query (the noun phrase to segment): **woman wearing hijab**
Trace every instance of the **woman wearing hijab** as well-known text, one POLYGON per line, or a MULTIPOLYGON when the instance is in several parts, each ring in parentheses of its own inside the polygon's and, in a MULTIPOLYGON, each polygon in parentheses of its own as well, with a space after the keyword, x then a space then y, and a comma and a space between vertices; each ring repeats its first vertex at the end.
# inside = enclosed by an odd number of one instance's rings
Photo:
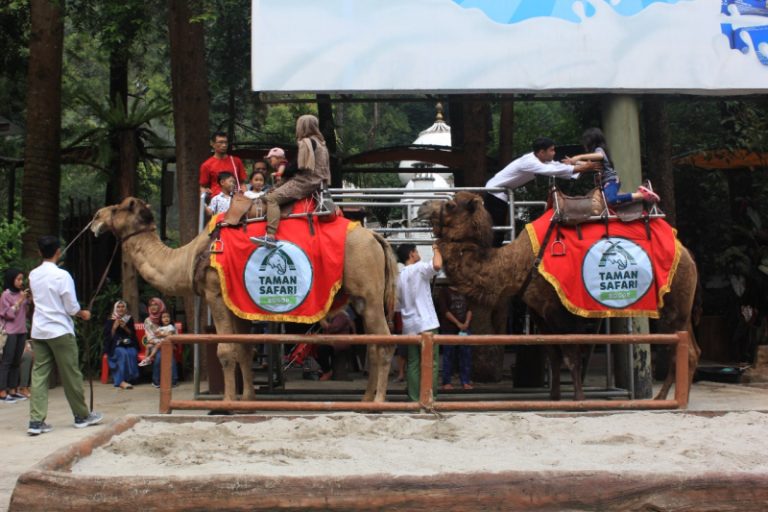
POLYGON ((22 394, 18 388, 20 381, 20 365, 24 351, 27 334, 27 316, 29 312, 30 300, 29 290, 23 290, 24 278, 24 273, 20 270, 12 268, 5 271, 4 282, 4 290, 0 298, 0 327, 4 327, 7 336, 0 361, 0 403, 11 404, 28 398, 28 391, 22 394))
POLYGON ((298 118, 296 126, 296 135, 298 146, 298 154, 295 173, 288 177, 290 167, 283 177, 284 183, 269 192, 263 199, 266 204, 266 216, 267 224, 265 236, 250 238, 255 243, 270 246, 276 243, 275 236, 278 230, 282 206, 311 195, 322 187, 330 185, 331 178, 329 156, 324 137, 320 131, 318 118, 313 115, 303 115, 298 118))
MULTIPOLYGON (((166 307, 163 301, 157 297, 149 299, 148 306, 148 317, 144 320, 144 325, 146 336, 148 346, 162 343, 164 335, 159 330, 162 325, 161 315, 166 311, 166 307)), ((157 355, 154 360, 152 382, 154 387, 159 387, 160 381, 160 372, 162 355, 162 351, 158 351, 157 355)), ((172 360, 172 385, 176 386, 177 380, 177 369, 175 360, 172 360)))
POLYGON ((112 315, 104 323, 104 352, 108 358, 108 362, 113 378, 114 386, 123 389, 132 389, 131 381, 135 381, 139 376, 139 372, 137 359, 138 347, 133 319, 129 313, 126 302, 121 299, 114 303, 112 315))

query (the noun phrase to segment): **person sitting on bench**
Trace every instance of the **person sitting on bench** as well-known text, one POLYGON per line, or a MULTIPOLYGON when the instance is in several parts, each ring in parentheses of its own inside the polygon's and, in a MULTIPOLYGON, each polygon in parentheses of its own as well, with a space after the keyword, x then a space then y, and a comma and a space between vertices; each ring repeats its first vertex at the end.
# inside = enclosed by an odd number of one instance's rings
POLYGON ((283 177, 284 183, 268 192, 265 197, 267 226, 265 236, 249 238, 255 243, 270 246, 274 246, 276 242, 275 236, 278 230, 282 206, 309 196, 326 184, 330 185, 330 170, 329 155, 324 138, 320 131, 318 119, 312 115, 303 115, 298 118, 296 126, 296 135, 298 142, 298 155, 295 173, 290 173, 288 169, 283 177))

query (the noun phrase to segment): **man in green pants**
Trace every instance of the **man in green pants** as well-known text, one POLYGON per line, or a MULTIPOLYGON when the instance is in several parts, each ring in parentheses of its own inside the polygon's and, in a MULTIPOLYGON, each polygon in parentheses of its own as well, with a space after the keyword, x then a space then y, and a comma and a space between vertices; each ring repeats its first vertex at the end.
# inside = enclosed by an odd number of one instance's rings
MULTIPOLYGON (((433 245, 433 257, 431 262, 423 262, 415 244, 407 243, 397 246, 397 253, 398 261, 404 265, 400 272, 398 279, 397 298, 397 309, 401 314, 403 325, 403 334, 410 335, 431 331, 435 333, 439 326, 439 320, 435 310, 431 290, 431 281, 442 268, 442 258, 437 244, 433 245)), ((418 402, 420 391, 420 351, 418 345, 408 345, 407 372, 407 392, 410 400, 418 402)), ((438 382, 438 370, 439 352, 436 345, 434 351, 433 374, 433 393, 436 393, 438 382)))
POLYGON ((78 348, 74 333, 73 316, 88 322, 91 316, 90 311, 81 309, 77 300, 74 283, 70 274, 56 265, 62 254, 58 237, 44 236, 38 239, 38 247, 44 262, 29 273, 30 287, 35 306, 31 334, 33 344, 34 358, 31 381, 30 418, 28 434, 34 436, 52 431, 52 426, 45 422, 48 408, 48 382, 51 370, 56 365, 69 404, 74 416, 74 427, 82 428, 99 423, 103 417, 100 413, 90 412, 85 402, 82 385, 83 378, 79 368, 78 348))

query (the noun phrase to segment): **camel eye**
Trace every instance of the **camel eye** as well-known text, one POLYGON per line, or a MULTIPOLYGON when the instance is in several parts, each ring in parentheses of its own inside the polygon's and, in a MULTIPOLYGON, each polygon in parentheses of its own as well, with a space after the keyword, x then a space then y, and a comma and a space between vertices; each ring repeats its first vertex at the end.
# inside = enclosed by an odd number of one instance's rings
POLYGON ((446 209, 450 211, 452 211, 456 208, 456 204, 454 201, 450 201, 446 203, 446 209))

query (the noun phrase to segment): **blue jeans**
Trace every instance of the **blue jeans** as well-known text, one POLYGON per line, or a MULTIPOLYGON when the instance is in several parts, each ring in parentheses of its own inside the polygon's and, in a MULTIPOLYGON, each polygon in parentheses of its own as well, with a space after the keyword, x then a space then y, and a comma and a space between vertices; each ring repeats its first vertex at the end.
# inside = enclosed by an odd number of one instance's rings
POLYGON ((459 373, 461 384, 469 384, 471 380, 471 366, 472 358, 470 345, 442 345, 443 355, 443 363, 442 384, 450 384, 453 372, 454 351, 458 350, 459 366, 459 373))
POLYGON ((603 184, 603 190, 607 204, 610 206, 626 203, 632 201, 632 193, 619 193, 620 185, 618 180, 613 179, 603 184))
POLYGON ((116 387, 123 382, 134 382, 139 376, 139 369, 137 361, 137 352, 135 348, 131 347, 116 346, 112 356, 108 358, 109 367, 112 372, 114 385, 116 387))
MULTIPOLYGON (((152 375, 152 381, 154 385, 159 386, 160 384, 160 380, 161 360, 162 356, 161 351, 158 351, 154 359, 152 375)), ((172 358, 172 364, 171 362, 172 372, 172 385, 176 385, 178 380, 176 360, 172 358)))

